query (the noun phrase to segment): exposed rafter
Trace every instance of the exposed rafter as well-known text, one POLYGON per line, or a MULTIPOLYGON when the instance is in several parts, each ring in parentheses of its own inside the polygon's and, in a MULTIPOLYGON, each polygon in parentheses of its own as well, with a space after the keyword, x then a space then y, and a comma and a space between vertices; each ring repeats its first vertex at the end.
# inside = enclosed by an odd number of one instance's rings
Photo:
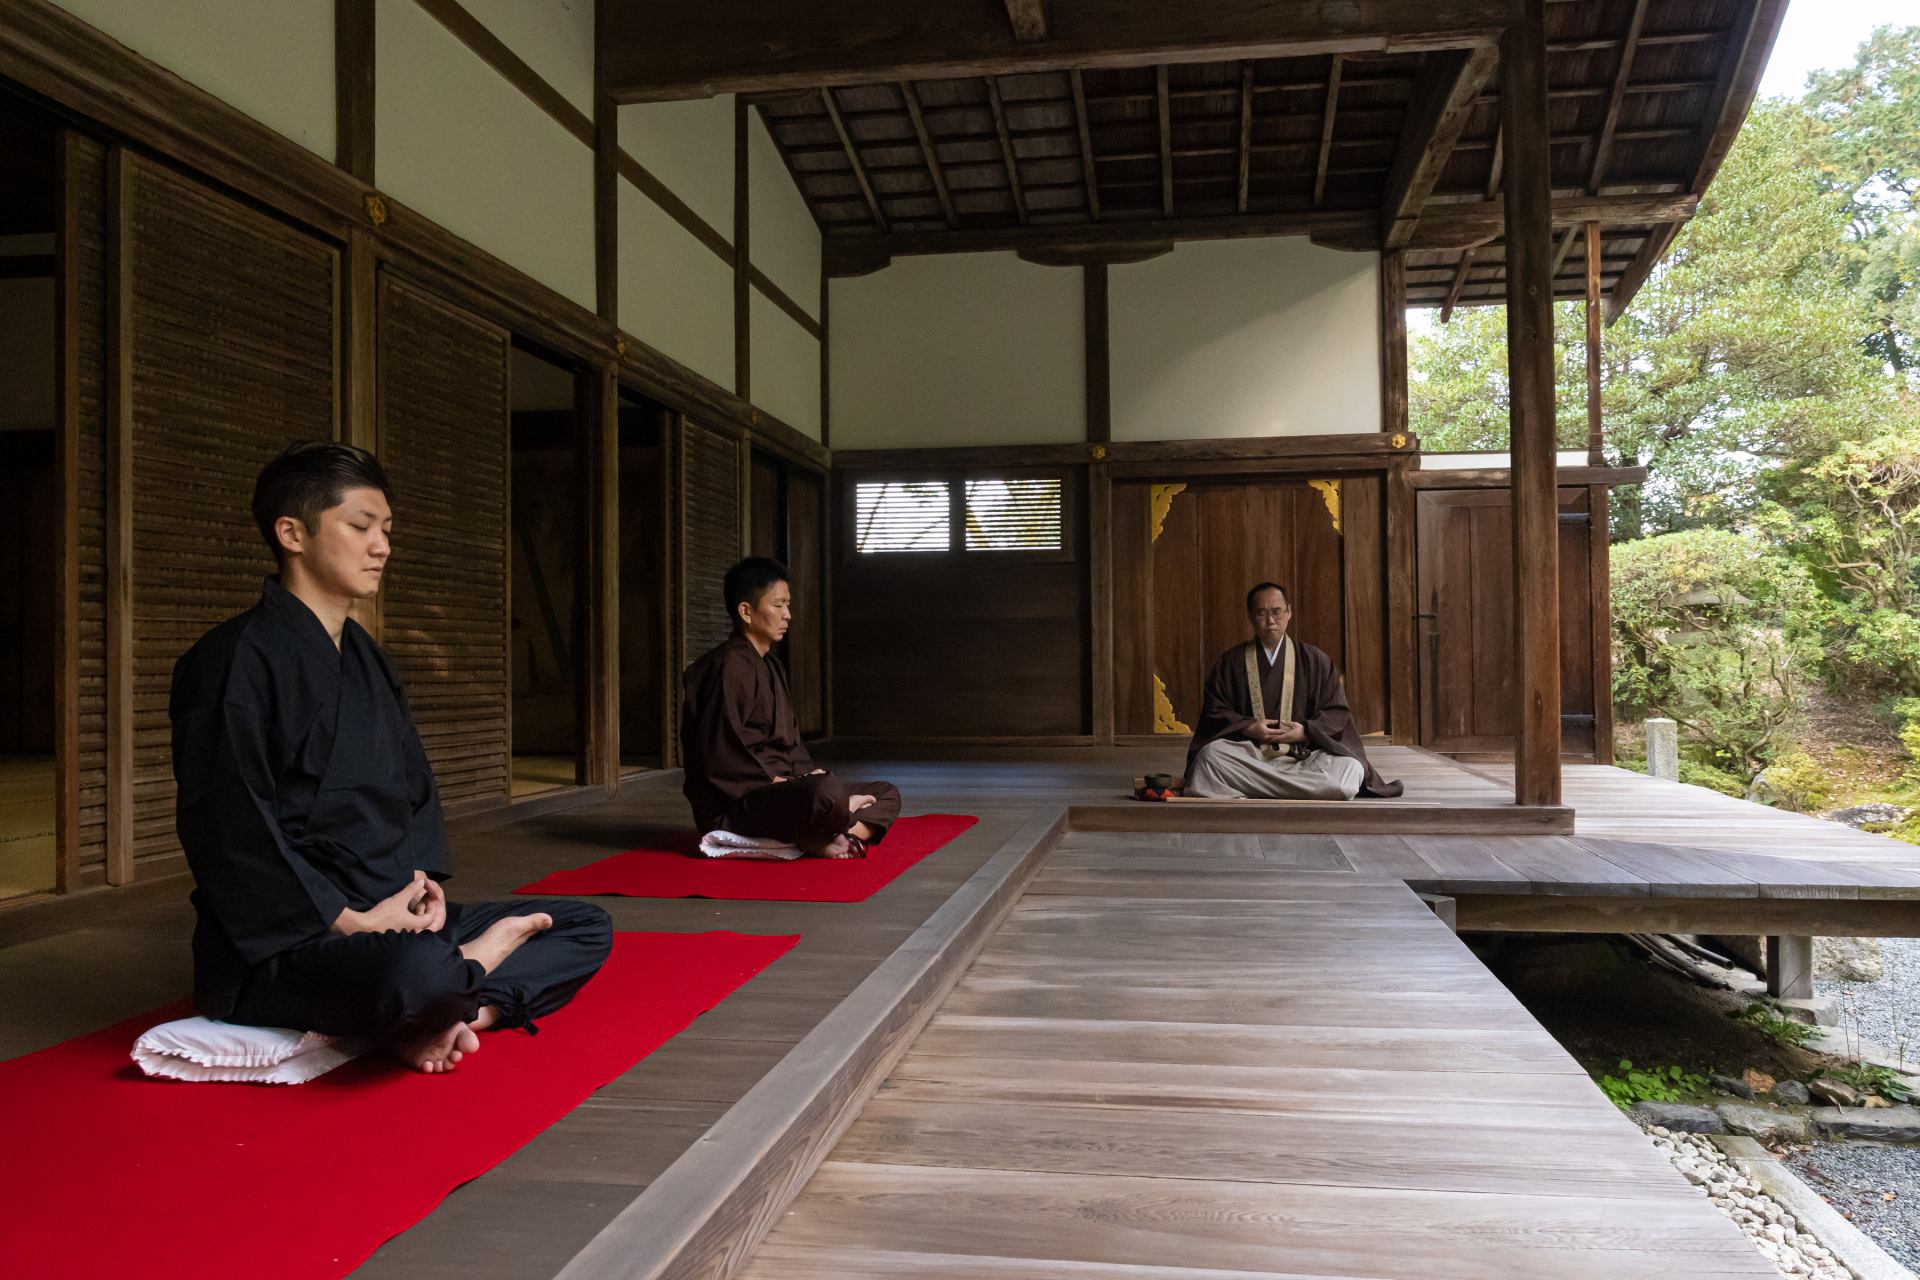
POLYGON ((1237 195, 1236 210, 1243 214, 1248 210, 1250 179, 1251 144, 1253 109, 1253 62, 1242 61, 1240 71, 1240 115, 1237 195))
POLYGON ((1312 203, 1315 209, 1322 207, 1331 151, 1343 61, 1339 52, 1332 56, 1327 84, 1318 157, 1315 174, 1312 203))
POLYGON ((1493 143, 1489 175, 1485 191, 1486 198, 1491 201, 1499 194, 1504 162, 1504 135, 1497 125, 1493 143))
POLYGON ((1464 249, 1440 313, 1440 319, 1443 324, 1450 321, 1452 313, 1460 298, 1473 262, 1478 250, 1477 246, 1464 249))
MULTIPOLYGON (((1575 228, 1594 220, 1605 226, 1640 226, 1682 222, 1694 215, 1699 200, 1690 193, 1667 195, 1562 196, 1553 200, 1552 219, 1555 226, 1575 228)), ((1484 242, 1501 234, 1506 221, 1501 201, 1490 201, 1431 207, 1416 228, 1407 246, 1414 249, 1449 249, 1484 242)))
POLYGON ((1648 6, 1648 0, 1634 0, 1634 6, 1605 111, 1602 128, 1594 147, 1589 174, 1588 192, 1599 193, 1603 173, 1614 138, 1621 108, 1624 101, 1648 6))
POLYGON ((1567 228, 1562 236, 1553 256, 1549 276, 1557 277, 1575 242, 1582 233, 1583 225, 1574 225, 1567 228))
POLYGON ((1100 218, 1099 183, 1087 109, 1087 101, 1081 72, 1075 68, 1069 74, 1085 184, 1087 205, 1090 219, 1097 222, 1100 218))
POLYGON ((991 111, 993 116, 1018 221, 1024 225, 1028 220, 1028 211, 1017 159, 1006 119, 1005 109, 995 78, 987 75, 984 81, 991 111))
POLYGON ((1161 190, 1163 213, 1170 217, 1173 212, 1173 182, 1171 136, 1171 119, 1168 67, 1164 64, 1156 67, 1156 87, 1161 190))
POLYGON ((840 113, 831 88, 823 87, 819 90, 820 98, 840 140, 843 150, 866 201, 875 223, 883 233, 889 231, 890 227, 854 142, 840 113))
POLYGON ((1013 38, 1022 43, 1043 40, 1048 37, 1048 0, 1005 0, 1005 5, 1013 38))
MULTIPOLYGON (((1420 214, 1458 143, 1479 92, 1493 72, 1498 58, 1492 49, 1427 54, 1422 63, 1406 114, 1409 125, 1401 140, 1386 185, 1382 211, 1383 242, 1388 251, 1404 247, 1411 239, 1420 214)), ((1323 139, 1321 162, 1324 168, 1331 129, 1323 139)), ((1316 180, 1316 205, 1320 185, 1316 180)))
POLYGON ((958 227, 958 216, 944 177, 934 144, 927 128, 915 87, 909 82, 900 82, 897 87, 912 121, 927 169, 948 226, 958 227))

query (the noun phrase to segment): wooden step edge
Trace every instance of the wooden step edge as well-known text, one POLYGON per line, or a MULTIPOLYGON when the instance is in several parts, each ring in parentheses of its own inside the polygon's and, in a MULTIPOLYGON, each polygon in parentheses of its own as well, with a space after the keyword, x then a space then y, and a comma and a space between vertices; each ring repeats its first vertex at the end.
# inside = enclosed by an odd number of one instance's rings
POLYGON ((963 885, 696 1142, 630 1203, 563 1268, 556 1280, 726 1280, 737 1272, 794 1199, 996 929, 1066 829, 1066 811, 1056 807, 1028 821, 963 885))
POLYGON ((1093 832, 1292 834, 1572 834, 1576 812, 1570 807, 1503 804, 1468 806, 1377 801, 1192 800, 1175 803, 1132 801, 1070 805, 1067 816, 1072 831, 1093 832))

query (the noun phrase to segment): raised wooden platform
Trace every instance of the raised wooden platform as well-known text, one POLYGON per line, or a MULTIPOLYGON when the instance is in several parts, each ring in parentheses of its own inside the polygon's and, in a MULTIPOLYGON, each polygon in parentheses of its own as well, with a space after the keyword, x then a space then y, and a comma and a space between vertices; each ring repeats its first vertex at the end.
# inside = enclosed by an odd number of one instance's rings
POLYGON ((1344 802, 1284 800, 1216 800, 1195 798, 1163 802, 1135 801, 1072 805, 1067 812, 1074 830, 1097 832, 1199 832, 1273 834, 1476 832, 1515 834, 1553 834, 1574 831, 1575 810, 1562 806, 1524 806, 1513 804, 1465 806, 1361 798, 1344 802))
POLYGON ((1419 1276, 1442 1280, 1774 1275, 1770 1265, 1650 1145, 1403 883, 1340 871, 1286 867, 1236 846, 1182 848, 1182 871, 1157 869, 1165 854, 1071 834, 926 1030, 740 1274, 752 1280, 878 1280, 882 1277, 1097 1278, 1419 1276))

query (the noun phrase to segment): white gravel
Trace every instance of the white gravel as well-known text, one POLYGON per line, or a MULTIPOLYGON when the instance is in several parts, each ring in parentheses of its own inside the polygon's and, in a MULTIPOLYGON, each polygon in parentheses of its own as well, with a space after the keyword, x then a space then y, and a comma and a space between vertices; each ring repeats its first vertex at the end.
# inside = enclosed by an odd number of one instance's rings
POLYGON ((1816 995, 1833 998, 1840 1005, 1843 1019, 1855 1021, 1855 1034, 1897 1055, 1904 1048, 1909 1066, 1920 1066, 1920 939, 1887 937, 1880 941, 1885 975, 1880 981, 1865 984, 1816 981, 1816 995))
POLYGON ((1814 1280, 1853 1280, 1853 1275, 1813 1236, 1802 1231, 1797 1218, 1762 1191, 1758 1183, 1742 1174, 1710 1140, 1698 1135, 1672 1132, 1656 1125, 1647 1130, 1655 1146, 1665 1154, 1688 1181, 1700 1189, 1747 1234, 1761 1254, 1769 1259, 1784 1277, 1810 1277, 1814 1280))

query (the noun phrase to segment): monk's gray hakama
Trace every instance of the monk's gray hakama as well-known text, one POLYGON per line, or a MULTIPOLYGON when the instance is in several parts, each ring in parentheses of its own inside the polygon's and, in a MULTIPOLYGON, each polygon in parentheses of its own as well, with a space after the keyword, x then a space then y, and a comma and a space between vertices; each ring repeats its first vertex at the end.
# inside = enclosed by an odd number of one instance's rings
POLYGON ((1402 783, 1382 779, 1368 761, 1336 668, 1328 654, 1285 636, 1273 662, 1255 640, 1229 649, 1216 662, 1206 683, 1203 710, 1187 760, 1185 795, 1208 798, 1350 799, 1357 795, 1390 797, 1402 794, 1402 783), (1269 719, 1299 721, 1307 734, 1303 743, 1262 745, 1246 736, 1256 722, 1269 719))

